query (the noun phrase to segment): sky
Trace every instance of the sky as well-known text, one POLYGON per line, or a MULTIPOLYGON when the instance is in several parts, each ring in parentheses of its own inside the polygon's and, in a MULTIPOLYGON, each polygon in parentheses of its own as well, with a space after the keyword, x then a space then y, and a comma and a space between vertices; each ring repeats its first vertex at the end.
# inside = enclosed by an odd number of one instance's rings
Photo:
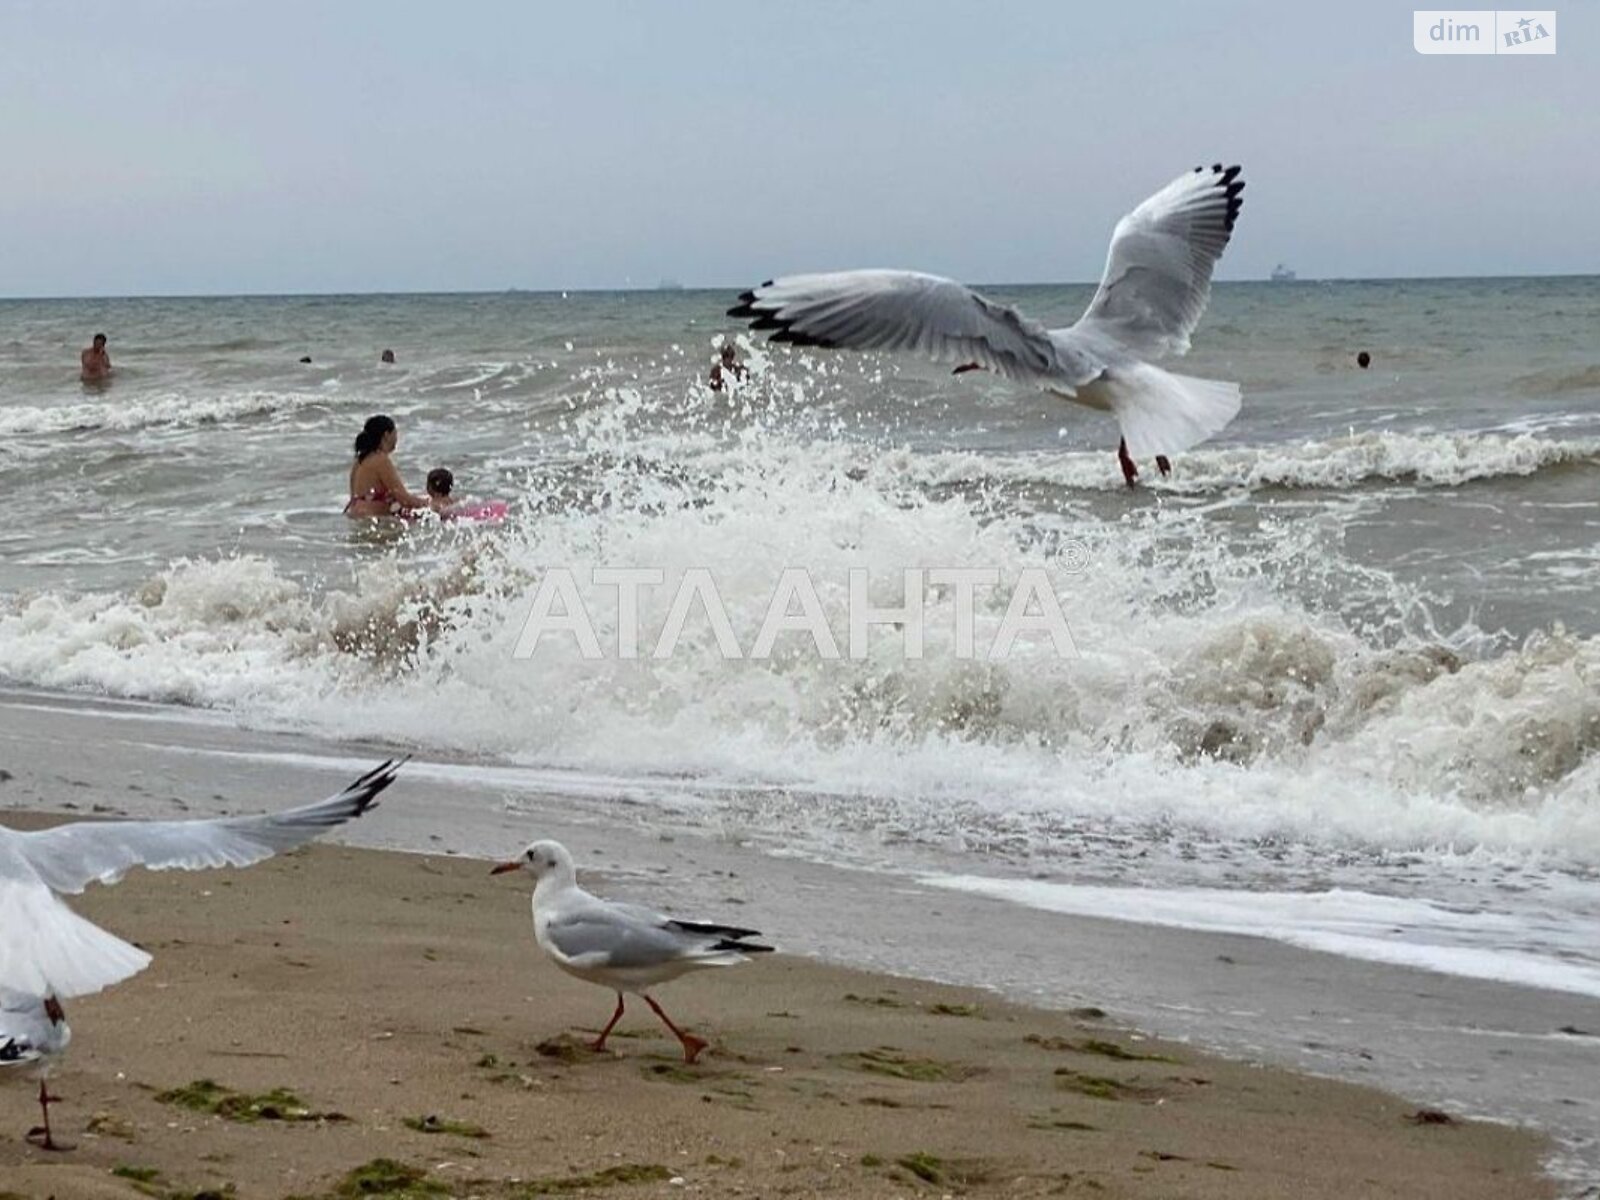
POLYGON ((1218 278, 1262 279, 1279 260, 1313 278, 1600 272, 1600 0, 1560 7, 1556 56, 1421 56, 1412 47, 1412 8, 1380 0, 1325 5, 1262 0, 1093 5, 1051 0, 809 0, 803 5, 690 0, 457 0, 449 5, 348 0, 0 0, 0 296, 419 291, 740 285, 788 272, 867 266, 920 268, 975 283, 1096 280, 1116 218, 1183 170, 1218 160, 1244 165, 1245 207, 1218 278))

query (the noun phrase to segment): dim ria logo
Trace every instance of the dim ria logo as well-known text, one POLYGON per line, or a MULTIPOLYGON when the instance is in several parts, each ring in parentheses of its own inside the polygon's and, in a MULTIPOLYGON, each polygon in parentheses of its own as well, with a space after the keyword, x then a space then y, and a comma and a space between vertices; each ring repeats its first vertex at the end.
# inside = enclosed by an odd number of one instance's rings
MULTIPOLYGON (((905 659, 923 659, 931 603, 956 659, 1005 659, 1020 641, 1047 643, 1059 658, 1077 655, 1055 588, 1044 570, 1024 569, 1008 582, 993 568, 903 570, 898 604, 872 601, 867 570, 849 569, 847 581, 823 579, 820 586, 803 568, 784 569, 775 584, 753 639, 742 642, 712 573, 704 568, 686 569, 669 590, 665 570, 644 568, 597 568, 587 572, 587 589, 572 570, 552 567, 542 577, 513 654, 516 659, 532 658, 544 642, 575 646, 582 658, 670 659, 692 624, 689 640, 696 654, 706 645, 705 631, 722 659, 770 660, 781 643, 826 660, 867 658, 873 626, 883 635, 898 636, 905 659), (672 592, 654 638, 644 645, 643 598, 646 592, 672 592), (846 617, 848 636, 842 649, 828 608, 846 617), (614 623, 616 636, 603 646, 590 608, 601 615, 601 629, 614 623)), ((1080 555, 1065 555, 1068 570, 1083 569, 1088 549, 1079 546, 1080 555)))
POLYGON ((1556 12, 1552 10, 1416 10, 1414 14, 1414 47, 1421 54, 1555 54, 1556 50, 1556 12))

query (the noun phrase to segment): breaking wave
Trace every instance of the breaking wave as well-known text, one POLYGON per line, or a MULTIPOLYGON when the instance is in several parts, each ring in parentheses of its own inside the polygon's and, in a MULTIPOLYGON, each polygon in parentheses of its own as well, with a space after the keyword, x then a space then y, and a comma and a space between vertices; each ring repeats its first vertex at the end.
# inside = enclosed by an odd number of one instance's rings
MULTIPOLYGON (((495 532, 422 528, 340 581, 291 579, 265 557, 179 561, 129 593, 15 595, 0 610, 0 673, 27 683, 226 708, 248 722, 555 766, 688 778, 779 793, 897 836, 1049 837, 1062 821, 1148 821, 1230 837, 1369 847, 1507 851, 1600 866, 1600 642, 1551 628, 1513 645, 1470 628, 1436 629, 1425 597, 1344 554, 1342 522, 1263 517, 1252 541, 1223 543, 1199 517, 1165 505, 1115 514, 998 510, 964 489, 936 486, 980 467, 989 479, 1006 468, 980 456, 864 454, 834 437, 823 414, 799 418, 773 395, 684 400, 676 414, 631 389, 601 391, 571 419, 568 452, 526 469, 519 522, 495 532), (997 660, 985 656, 1005 619, 1005 588, 978 593, 974 656, 959 653, 955 592, 930 588, 923 605, 925 653, 907 657, 894 629, 880 629, 862 658, 822 659, 804 634, 784 633, 769 658, 750 654, 785 569, 804 565, 838 644, 848 645, 849 572, 866 569, 875 606, 900 604, 903 569, 995 569, 1003 582, 1037 570, 1050 579, 1072 638, 1070 654, 1031 636, 997 660), (537 588, 554 567, 572 571, 606 656, 585 659, 572 637, 545 637, 529 658, 516 653, 537 588), (728 658, 708 620, 691 618, 670 657, 650 658, 678 582, 693 568, 710 572, 741 653, 728 658), (618 656, 618 590, 586 582, 601 567, 659 568, 664 583, 642 592, 640 657, 618 656), (728 404, 758 412, 746 425, 727 421, 728 404)), ((1303 487, 1405 471, 1439 481, 1527 470, 1595 453, 1530 437, 1371 435, 1334 447, 1258 451, 1208 450, 1184 459, 1185 478, 1293 478, 1303 487)))

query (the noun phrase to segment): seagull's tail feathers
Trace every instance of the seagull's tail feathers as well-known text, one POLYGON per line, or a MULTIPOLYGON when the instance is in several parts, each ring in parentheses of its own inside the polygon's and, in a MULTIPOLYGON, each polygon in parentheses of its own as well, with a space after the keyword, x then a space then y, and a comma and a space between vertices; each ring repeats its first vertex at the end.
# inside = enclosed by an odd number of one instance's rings
POLYGON ((95 993, 142 971, 151 961, 149 954, 76 915, 42 885, 0 881, 0 918, 6 925, 0 932, 0 978, 7 987, 40 996, 54 995, 67 998, 95 993))
POLYGON ((762 944, 737 941, 729 939, 723 939, 708 948, 711 952, 726 952, 743 954, 775 952, 775 947, 762 944))
POLYGON ((738 927, 705 922, 671 918, 667 922, 673 928, 685 932, 730 938, 736 940, 760 935, 759 931, 738 927))
POLYGON ((1129 453, 1135 459, 1178 454, 1214 436, 1232 421, 1241 407, 1241 389, 1237 383, 1179 375, 1146 363, 1135 363, 1114 368, 1079 392, 1103 403, 1117 418, 1129 453))

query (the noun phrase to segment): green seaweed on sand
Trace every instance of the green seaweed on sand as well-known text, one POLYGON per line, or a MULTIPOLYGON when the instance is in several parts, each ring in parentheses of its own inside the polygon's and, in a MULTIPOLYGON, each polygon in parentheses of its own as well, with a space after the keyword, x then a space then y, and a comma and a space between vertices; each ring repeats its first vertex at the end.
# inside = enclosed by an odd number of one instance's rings
POLYGON ((1117 1043, 1096 1039, 1087 1039, 1074 1047, 1078 1052, 1097 1055, 1121 1061, 1146 1061, 1170 1063, 1176 1061, 1169 1056, 1158 1054, 1148 1054, 1130 1050, 1117 1043))
POLYGON ((1117 1043, 1101 1039, 1088 1039, 1077 1041, 1061 1037, 1036 1034, 1027 1034, 1023 1041, 1047 1050, 1071 1052, 1100 1056, 1120 1061, 1145 1061, 1171 1063, 1177 1061, 1168 1056, 1154 1053, 1148 1054, 1131 1050, 1117 1043))
POLYGON ((296 1094, 286 1088, 275 1088, 257 1095, 237 1092, 208 1079, 201 1079, 179 1087, 158 1093, 155 1098, 158 1102, 216 1116, 238 1123, 252 1123, 265 1120, 292 1122, 347 1121, 347 1117, 339 1113, 314 1111, 296 1094))
MULTIPOLYGON (((234 1200, 236 1193, 235 1187, 231 1182, 218 1187, 208 1187, 195 1190, 170 1188, 162 1181, 160 1169, 123 1164, 112 1168, 110 1173, 115 1177, 127 1180, 136 1191, 155 1200, 234 1200)), ((0 1193, 0 1200, 7 1200, 13 1193, 0 1193)))
POLYGON ((672 1172, 660 1164, 640 1164, 626 1163, 610 1167, 589 1174, 529 1180, 518 1185, 509 1193, 516 1200, 532 1197, 567 1194, 581 1191, 625 1185, 664 1182, 672 1177, 672 1172))
POLYGON ((1060 1068, 1055 1073, 1058 1087, 1092 1098, 1106 1100, 1120 1100, 1133 1093, 1131 1088, 1115 1079, 1082 1073, 1066 1068, 1060 1068))
POLYGON ((852 992, 844 995, 843 999, 847 1002, 875 1007, 900 1008, 905 1006, 904 1001, 885 995, 871 996, 860 995, 852 992))
POLYGON ((990 1177, 990 1170, 980 1160, 945 1160, 923 1150, 896 1158, 894 1164, 924 1182, 938 1186, 959 1188, 982 1183, 990 1177))
POLYGON ((865 1072, 921 1082, 959 1082, 981 1073, 981 1069, 970 1065, 933 1059, 911 1057, 892 1047, 881 1047, 844 1056, 846 1062, 865 1072))
POLYGON ((432 1200, 449 1194, 449 1189, 445 1184, 429 1178, 426 1170, 386 1158, 377 1158, 353 1168, 340 1178, 330 1191, 313 1196, 301 1194, 290 1196, 285 1200, 364 1200, 368 1197, 383 1197, 387 1200, 432 1200))
POLYGON ((330 1195, 335 1200, 361 1200, 366 1197, 382 1196, 392 1200, 426 1200, 448 1194, 449 1188, 441 1182, 430 1178, 426 1170, 386 1158, 378 1158, 351 1169, 337 1183, 330 1195))
POLYGON ((897 1159, 896 1164, 925 1182, 936 1184, 944 1182, 945 1176, 945 1165, 942 1160, 925 1152, 917 1152, 897 1159))

